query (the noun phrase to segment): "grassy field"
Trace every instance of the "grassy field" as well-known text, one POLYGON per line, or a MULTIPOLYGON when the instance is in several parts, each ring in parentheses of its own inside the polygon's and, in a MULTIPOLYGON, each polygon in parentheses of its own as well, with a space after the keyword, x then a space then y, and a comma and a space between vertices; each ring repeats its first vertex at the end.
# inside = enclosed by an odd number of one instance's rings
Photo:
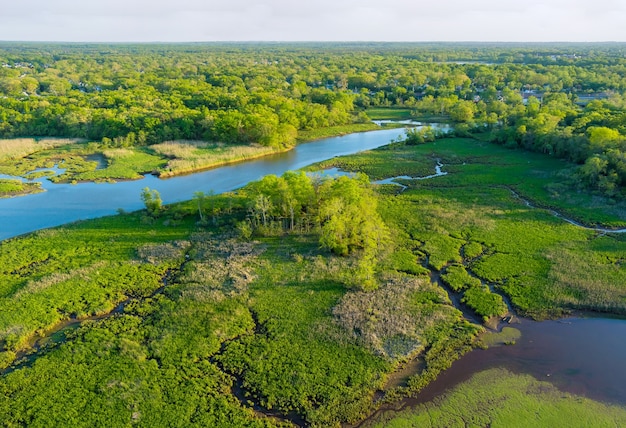
POLYGON ((412 119, 411 113, 411 109, 399 108, 370 108, 366 110, 366 112, 369 118, 373 120, 408 120, 412 119))
MULTIPOLYGON (((154 263, 138 263, 136 253, 143 244, 178 240, 189 233, 185 228, 142 223, 137 215, 103 218, 66 228, 46 230, 26 236, 1 242, 0 297, 0 343, 4 352, 14 353, 27 348, 33 338, 46 332, 64 320, 109 312, 120 302, 131 296, 147 295, 161 286, 161 279, 166 271, 176 265, 182 254, 154 263)), ((6 355, 2 360, 10 362, 6 355)))
POLYGON ((344 125, 308 130, 302 130, 298 132, 297 142, 307 142, 321 139, 350 134, 350 133, 370 131, 380 129, 378 125, 371 123, 356 123, 358 124, 344 125))
POLYGON ((626 422, 626 408, 608 405, 588 399, 559 391, 548 382, 539 381, 528 375, 513 374, 503 369, 492 369, 475 375, 470 379, 434 401, 403 412, 395 416, 381 417, 379 421, 366 426, 391 428, 410 427, 450 428, 455 427, 564 427, 611 427, 624 426, 626 422))

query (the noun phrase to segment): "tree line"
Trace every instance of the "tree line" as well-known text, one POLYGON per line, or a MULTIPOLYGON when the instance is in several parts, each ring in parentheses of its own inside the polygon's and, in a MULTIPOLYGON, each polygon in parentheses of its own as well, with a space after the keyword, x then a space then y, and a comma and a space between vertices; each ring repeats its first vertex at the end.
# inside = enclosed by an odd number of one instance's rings
POLYGON ((433 118, 454 122, 459 133, 487 132, 491 141, 560 156, 580 165, 573 179, 612 197, 623 197, 626 176, 624 140, 626 133, 626 61, 624 44, 395 44, 379 43, 357 44, 205 44, 183 45, 105 45, 19 44, 0 44, 0 136, 63 136, 96 140, 113 147, 144 145, 181 139, 257 144, 281 148, 294 145, 299 131, 366 121, 368 107, 397 107, 409 109, 416 118, 433 118))

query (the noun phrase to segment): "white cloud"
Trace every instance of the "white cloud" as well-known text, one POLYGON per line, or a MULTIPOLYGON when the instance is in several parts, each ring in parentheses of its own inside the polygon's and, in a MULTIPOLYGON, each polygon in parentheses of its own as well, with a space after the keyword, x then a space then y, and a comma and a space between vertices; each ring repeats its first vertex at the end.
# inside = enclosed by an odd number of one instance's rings
POLYGON ((150 1, 128 0, 10 0, 0 0, 0 40, 131 41, 297 40, 333 40, 430 41, 434 40, 457 41, 467 40, 478 41, 600 41, 607 40, 626 41, 626 2, 622 0, 543 0, 474 0, 470 2, 459 0, 420 1, 400 0, 321 0, 314 2, 299 2, 291 0, 267 0, 259 2, 244 0, 217 1, 187 0, 154 0, 150 1))

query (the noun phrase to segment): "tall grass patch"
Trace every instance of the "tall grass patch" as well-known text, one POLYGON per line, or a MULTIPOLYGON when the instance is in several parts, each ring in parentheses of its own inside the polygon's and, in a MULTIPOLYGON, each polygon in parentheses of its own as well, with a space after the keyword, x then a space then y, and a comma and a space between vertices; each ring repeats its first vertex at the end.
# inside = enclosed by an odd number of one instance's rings
POLYGON ((160 174, 163 177, 187 173, 202 169, 206 169, 229 163, 242 161, 275 153, 280 150, 272 147, 257 145, 234 145, 215 142, 193 141, 170 141, 150 146, 150 149, 154 152, 169 159, 160 174))
POLYGON ((81 139, 68 139, 46 138, 39 139, 29 138, 18 138, 16 139, 0 139, 0 162, 19 159, 37 152, 79 142, 81 139))

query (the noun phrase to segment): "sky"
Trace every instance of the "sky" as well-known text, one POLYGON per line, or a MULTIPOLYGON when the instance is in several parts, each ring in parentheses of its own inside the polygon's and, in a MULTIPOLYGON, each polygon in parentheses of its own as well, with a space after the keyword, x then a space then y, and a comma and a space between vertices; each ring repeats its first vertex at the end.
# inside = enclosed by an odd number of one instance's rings
POLYGON ((515 41, 523 42, 552 41, 626 41, 626 0, 323 0, 304 1, 292 0, 49 0, 0 0, 0 40, 7 41, 136 42, 237 41, 515 41))

